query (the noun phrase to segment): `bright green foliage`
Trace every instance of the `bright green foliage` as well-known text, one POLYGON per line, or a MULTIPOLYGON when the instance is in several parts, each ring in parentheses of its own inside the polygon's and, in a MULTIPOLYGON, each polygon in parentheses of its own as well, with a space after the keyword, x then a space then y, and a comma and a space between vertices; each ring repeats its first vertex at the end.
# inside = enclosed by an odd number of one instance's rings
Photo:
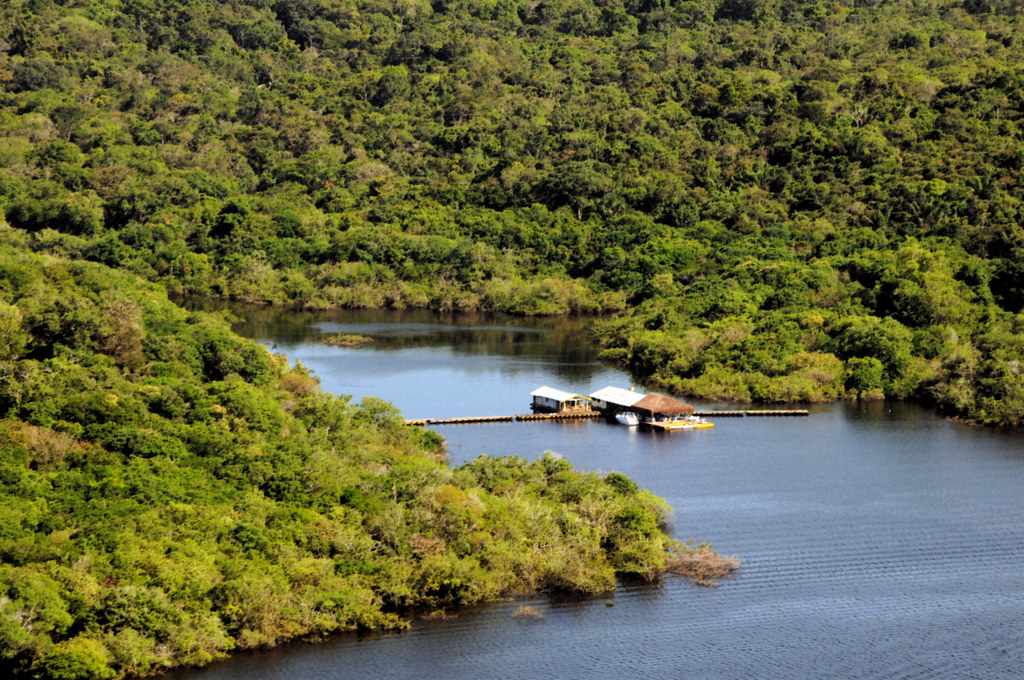
POLYGON ((882 396, 884 392, 884 374, 885 368, 879 360, 873 357, 853 357, 848 362, 848 375, 846 381, 846 387, 851 390, 856 390, 857 394, 863 396, 882 396))
POLYGON ((102 265, 43 257, 0 244, 5 348, 0 367, 0 668, 61 680, 143 675, 182 664, 204 664, 231 651, 351 629, 404 627, 403 611, 453 606, 526 590, 593 593, 614 588, 615 576, 657 577, 675 543, 663 532, 667 506, 620 475, 584 475, 553 455, 532 463, 519 459, 482 459, 454 471, 445 465, 438 435, 406 426, 394 406, 368 397, 360 406, 322 392, 307 371, 234 334, 216 316, 186 312, 168 301, 161 288, 102 265))
POLYGON ((101 641, 81 636, 58 643, 35 664, 34 668, 39 677, 51 678, 55 680, 104 680, 115 677, 116 673, 109 665, 110 654, 101 641))

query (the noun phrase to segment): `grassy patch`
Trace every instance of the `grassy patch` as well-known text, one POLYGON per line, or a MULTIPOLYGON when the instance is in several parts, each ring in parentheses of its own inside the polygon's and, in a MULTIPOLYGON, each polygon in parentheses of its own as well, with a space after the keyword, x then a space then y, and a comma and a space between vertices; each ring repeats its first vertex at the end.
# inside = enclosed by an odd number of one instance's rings
POLYGON ((322 340, 324 343, 331 346, 349 348, 364 346, 375 342, 373 338, 364 335, 344 333, 337 333, 328 336, 322 340))

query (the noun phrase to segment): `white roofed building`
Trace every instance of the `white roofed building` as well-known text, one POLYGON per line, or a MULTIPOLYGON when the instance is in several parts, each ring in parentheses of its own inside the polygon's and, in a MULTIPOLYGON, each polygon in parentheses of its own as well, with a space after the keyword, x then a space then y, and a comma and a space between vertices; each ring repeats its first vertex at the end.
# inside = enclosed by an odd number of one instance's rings
POLYGON ((590 394, 589 397, 593 404, 594 408, 604 412, 615 412, 627 410, 646 396, 645 394, 637 392, 631 389, 626 389, 610 386, 608 386, 590 394))
POLYGON ((532 407, 535 410, 554 412, 568 412, 591 411, 591 403, 589 398, 583 395, 571 393, 546 386, 542 386, 530 393, 533 398, 532 407))

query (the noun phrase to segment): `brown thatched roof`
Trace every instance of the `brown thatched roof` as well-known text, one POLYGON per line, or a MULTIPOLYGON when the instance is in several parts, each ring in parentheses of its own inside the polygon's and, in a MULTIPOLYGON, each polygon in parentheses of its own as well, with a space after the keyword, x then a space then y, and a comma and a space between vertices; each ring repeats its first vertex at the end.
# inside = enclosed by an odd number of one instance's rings
POLYGON ((684 402, 667 396, 656 394, 649 394, 633 405, 630 409, 638 413, 649 416, 660 414, 669 416, 694 413, 694 407, 684 402))

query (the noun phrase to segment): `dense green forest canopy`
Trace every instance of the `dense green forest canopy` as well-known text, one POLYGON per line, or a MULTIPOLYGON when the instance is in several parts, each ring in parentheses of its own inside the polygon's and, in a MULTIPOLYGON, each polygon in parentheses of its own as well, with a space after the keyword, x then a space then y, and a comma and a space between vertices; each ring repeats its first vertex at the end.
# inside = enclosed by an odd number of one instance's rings
POLYGON ((550 453, 537 460, 481 458, 452 470, 437 434, 408 426, 392 406, 369 397, 360 405, 323 393, 305 369, 233 334, 223 318, 183 311, 157 286, 102 265, 32 254, 8 232, 0 244, 0 550, 0 672, 22 669, 42 678, 95 680, 208 662, 231 651, 338 631, 407 625, 401 617, 414 607, 435 610, 519 592, 596 593, 612 589, 616 577, 651 579, 664 572, 668 558, 702 555, 700 549, 677 545, 665 532, 667 505, 619 473, 585 475, 550 453))
POLYGON ((1024 165, 1024 11, 1016 0, 400 0, 12 0, 0 7, 0 205, 9 227, 25 232, 29 249, 121 266, 181 293, 310 306, 420 306, 438 309, 496 309, 518 313, 617 312, 601 333, 609 358, 674 392, 766 402, 851 396, 915 398, 974 421, 1019 425, 1024 417, 1024 239, 1021 170, 1024 165))

